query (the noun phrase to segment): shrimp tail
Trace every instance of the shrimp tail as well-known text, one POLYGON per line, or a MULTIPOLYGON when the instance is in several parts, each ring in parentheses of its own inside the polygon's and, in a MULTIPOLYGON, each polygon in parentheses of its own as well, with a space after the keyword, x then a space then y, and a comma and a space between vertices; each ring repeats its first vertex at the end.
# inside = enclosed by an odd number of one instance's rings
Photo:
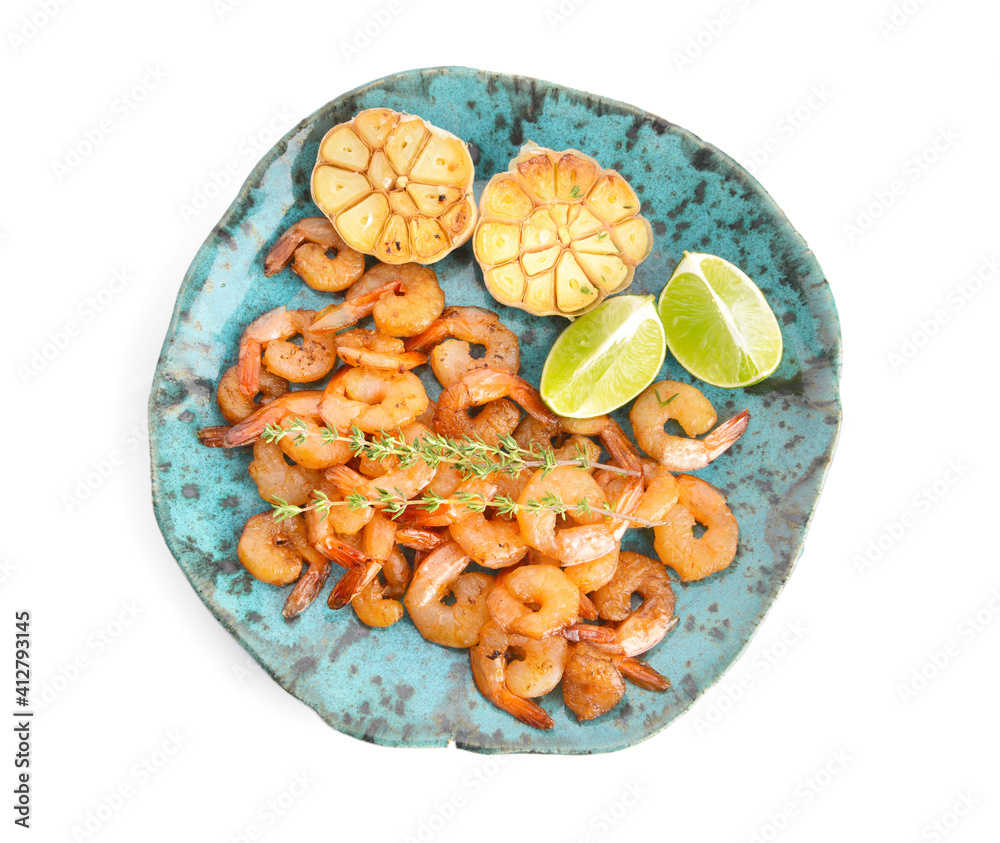
POLYGON ((287 414, 287 410, 281 406, 266 405, 258 410, 248 417, 229 428, 224 437, 223 447, 229 448, 249 444, 259 439, 269 425, 278 424, 287 414))
POLYGON ((327 558, 339 564, 350 571, 363 572, 372 561, 365 553, 333 537, 326 537, 318 547, 319 551, 327 558))
POLYGON ((378 573, 382 564, 369 560, 369 564, 361 571, 349 570, 344 573, 335 585, 328 598, 328 605, 331 609, 338 610, 347 605, 365 589, 378 573))
POLYGON ((265 259, 264 270, 265 276, 269 278, 281 271, 291 262, 295 251, 305 240, 304 232, 299 225, 295 225, 284 233, 278 240, 268 253, 265 259))
POLYGON ((310 565, 305 575, 300 578, 289 595, 282 610, 282 615, 288 620, 295 618, 314 601, 325 582, 330 572, 330 564, 324 559, 321 564, 310 565))
POLYGON ((648 663, 633 657, 623 657, 615 663, 623 677, 634 684, 646 690, 659 691, 667 691, 671 686, 670 680, 651 667, 648 663))
POLYGON ((371 294, 367 294, 357 300, 333 305, 329 305, 318 312, 308 329, 312 334, 322 334, 334 332, 354 324, 374 312, 376 301, 367 301, 371 294))
POLYGON ((607 424, 602 430, 600 436, 602 443, 608 452, 620 467, 634 473, 641 478, 642 474, 642 465, 639 455, 631 441, 619 424, 613 420, 609 419, 607 424))
POLYGON ((710 453, 712 460, 723 453, 739 439, 748 427, 750 416, 748 409, 740 413, 717 427, 703 440, 710 453))
POLYGON ((575 623, 563 629, 562 634, 566 639, 575 643, 583 642, 614 655, 623 655, 625 651, 619 640, 617 630, 612 627, 575 623))
POLYGON ((579 616, 585 620, 596 621, 599 616, 597 608, 593 602, 586 594, 581 591, 580 596, 580 603, 579 616))
POLYGON ((497 705, 523 723, 538 729, 552 729, 554 722, 547 712, 531 700, 516 695, 505 687, 500 690, 499 697, 496 701, 497 705))
POLYGON ((202 445, 214 448, 225 447, 225 438, 231 427, 227 425, 202 428, 198 431, 197 436, 202 445))
POLYGON ((396 530, 395 539, 396 543, 404 547, 416 550, 429 551, 433 550, 445 543, 446 539, 439 534, 432 531, 413 527, 401 527, 396 530))
POLYGON ((338 491, 345 495, 353 494, 356 490, 366 482, 364 478, 356 472, 348 467, 343 465, 339 465, 327 469, 324 476, 331 483, 336 487, 338 491))
POLYGON ((452 308, 447 308, 442 315, 422 332, 406 340, 404 347, 406 352, 416 351, 424 352, 441 341, 449 335, 449 326, 452 308))
POLYGON ((248 397, 256 395, 259 390, 262 346, 260 342, 245 336, 241 339, 238 356, 238 379, 241 391, 248 397))

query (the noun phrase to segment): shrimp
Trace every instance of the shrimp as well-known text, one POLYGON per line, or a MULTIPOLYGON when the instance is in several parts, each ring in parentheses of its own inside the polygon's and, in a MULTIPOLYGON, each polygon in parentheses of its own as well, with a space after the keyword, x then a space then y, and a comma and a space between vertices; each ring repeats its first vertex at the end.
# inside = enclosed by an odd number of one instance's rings
POLYGON ((288 464, 278 444, 259 441, 253 445, 253 459, 249 466, 249 473, 256 483, 261 497, 272 504, 280 501, 299 506, 305 504, 314 489, 320 481, 321 476, 318 471, 288 464))
POLYGON ((536 419, 555 427, 557 419, 542 402, 537 390, 521 378, 506 372, 486 368, 473 370, 443 391, 438 399, 434 420, 435 429, 447 436, 458 437, 483 438, 487 443, 495 446, 500 439, 494 431, 492 437, 468 415, 469 408, 502 398, 509 397, 536 419))
POLYGON ((238 358, 238 376, 240 388, 246 396, 253 396, 259 391, 262 350, 264 364, 269 371, 290 381, 298 383, 316 380, 326 375, 336 363, 334 339, 317 335, 309 327, 316 313, 310 310, 288 310, 282 305, 267 312, 248 325, 241 337, 238 358), (287 339, 299 333, 304 337, 301 347, 292 343, 287 339))
POLYGON ((387 280, 367 273, 347 290, 343 303, 329 305, 318 312, 310 326, 310 331, 314 334, 324 334, 339 331, 355 324, 365 317, 372 315, 380 298, 399 289, 400 280, 387 280))
POLYGON ((463 573, 471 558, 454 542, 448 542, 427 556, 416 570, 404 600, 405 605, 416 627, 427 640, 449 647, 466 648, 474 646, 479 639, 480 631, 489 616, 485 600, 494 580, 488 575, 476 573, 463 573), (453 605, 447 605, 442 601, 450 591, 456 599, 453 605))
MULTIPOLYGON (((354 535, 360 532, 375 514, 372 506, 356 509, 343 505, 333 505, 325 513, 313 508, 305 511, 306 525, 310 543, 319 548, 328 537, 342 535, 354 535)), ((314 491, 314 495, 321 493, 328 499, 336 504, 346 499, 337 487, 324 476, 314 491)))
POLYGON ((325 217, 313 217, 299 220, 281 236, 265 258, 265 276, 270 277, 281 271, 292 261, 292 271, 300 276, 307 285, 318 291, 331 292, 344 290, 360 278, 364 274, 365 262, 364 255, 348 246, 325 217), (336 257, 332 259, 326 254, 331 250, 336 252, 336 257))
POLYGON ((733 445, 748 427, 749 411, 745 410, 717 427, 702 440, 675 436, 666 433, 664 426, 669 419, 677 420, 689 438, 707 432, 716 423, 716 414, 710 403, 695 387, 677 381, 661 381, 650 386, 635 402, 630 412, 630 418, 637 441, 644 451, 672 471, 688 471, 703 468, 733 445))
POLYGON ((358 617, 364 624, 374 627, 388 627, 401 619, 404 613, 403 604, 396 597, 402 596, 389 583, 389 569, 394 566, 397 571, 403 566, 408 570, 408 566, 402 553, 397 549, 393 549, 382 568, 381 573, 385 578, 387 584, 383 585, 377 576, 361 589, 351 602, 352 607, 358 617))
POLYGON ((411 579, 412 573, 410 564, 398 546, 393 549, 389 556, 383 564, 382 573, 386 583, 383 592, 385 597, 399 599, 405 594, 411 579))
POLYGON ((525 542, 545 555, 559 559, 563 565, 578 564, 595 560, 613 551, 618 545, 611 528, 602 523, 593 511, 605 508, 609 504, 604 492, 591 475, 580 467, 559 466, 547 473, 541 470, 534 473, 517 500, 520 505, 516 516, 525 542), (556 533, 557 513, 545 508, 534 511, 525 508, 530 501, 540 501, 548 495, 557 495, 562 502, 570 507, 566 515, 577 524, 595 528, 581 534, 581 527, 567 527, 556 533), (576 509, 584 505, 591 511, 591 515, 586 515, 576 509))
MULTIPOLYGON (((521 448, 541 457, 545 451, 551 451, 557 461, 585 461, 589 464, 600 462, 601 450, 599 446, 587 437, 575 434, 566 439, 557 447, 552 441, 557 438, 562 438, 562 430, 555 429, 527 415, 519 424, 513 434, 513 438, 521 448)), ((596 470, 588 465, 586 469, 590 474, 596 470)))
MULTIPOLYGON (((628 522, 631 527, 644 527, 650 522, 662 522, 671 508, 677 503, 679 493, 674 475, 667 468, 652 460, 647 461, 652 464, 648 472, 645 459, 643 465, 643 492, 632 514, 637 520, 628 522)), ((628 478, 616 473, 603 470, 595 474, 595 478, 609 497, 616 497, 625 492, 629 482, 628 478)))
POLYGON ((302 390, 287 393, 263 406, 241 421, 226 430, 221 444, 227 448, 245 445, 259 440, 269 426, 278 425, 289 416, 308 418, 318 418, 318 409, 323 393, 317 390, 302 390))
POLYGON ((237 549, 238 557, 246 570, 257 579, 272 585, 282 586, 298 580, 285 602, 282 613, 285 618, 291 620, 307 608, 314 600, 326 580, 330 566, 328 561, 309 544, 303 519, 299 514, 283 520, 276 520, 272 512, 265 512, 251 517, 245 524, 237 549), (303 561, 309 564, 306 573, 302 574, 303 561))
POLYGON ((427 362, 427 356, 418 352, 405 352, 403 342, 398 338, 386 336, 377 332, 363 329, 356 329, 336 335, 336 353, 345 364, 401 372, 407 371, 427 362))
POLYGON ((225 372, 219 382, 216 394, 217 402, 222 415, 229 424, 236 424, 251 415, 261 406, 280 397, 288 392, 289 386, 288 381, 265 370, 260 373, 258 392, 255 397, 249 397, 241 389, 238 379, 238 366, 231 366, 225 372))
POLYGON ((325 425, 320 425, 314 418, 297 416, 293 417, 286 416, 279 424, 286 433, 278 442, 282 451, 297 464, 305 468, 314 469, 325 469, 348 462, 353 454, 350 443, 341 439, 331 441, 327 440, 325 425))
POLYGON ((621 673, 615 664, 612 656, 583 642, 573 644, 564 670, 562 684, 564 702, 580 721, 592 720, 616 707, 624 695, 625 686, 621 673))
POLYGON ((329 382, 319 406, 319 413, 327 424, 341 433, 345 433, 355 426, 368 433, 395 429, 415 419, 426 407, 428 399, 422 383, 417 376, 409 372, 398 373, 363 367, 347 368, 344 375, 329 382))
POLYGON ((412 526, 399 526, 396 532, 396 541, 398 545, 421 551, 430 551, 439 547, 448 540, 445 536, 432 530, 423 529, 412 526))
POLYGON ((727 506, 725 496, 705 481, 690 475, 680 475, 676 477, 679 494, 678 503, 669 511, 665 523, 654 528, 654 546, 659 557, 664 563, 675 570, 684 582, 699 580, 728 567, 735 557, 738 543, 738 523, 727 506), (693 533, 695 522, 705 527, 705 532, 698 539, 693 533))
POLYGON ((461 379, 466 372, 479 368, 490 368, 517 375, 520 364, 519 344, 516 335, 501 323, 496 313, 477 307, 448 307, 426 330, 406 342, 406 351, 426 351, 433 347, 430 357, 431 368, 443 387, 447 387, 461 379), (485 355, 475 360, 470 353, 470 342, 485 346, 485 355), (448 337, 458 338, 443 342, 448 337))
POLYGON ((642 467, 640 457, 631 441, 620 425, 609 416, 605 415, 587 419, 577 419, 559 418, 559 426, 564 432, 580 436, 598 436, 602 444, 619 467, 633 473, 641 479, 642 467))
POLYGON ((560 568, 546 565, 528 565, 501 574, 487 601, 490 616, 507 631, 537 640, 557 633, 577 620, 580 606, 580 592, 560 568))
POLYGON ((554 689, 562 677, 569 654, 569 643, 561 636, 552 636, 538 640, 507 632, 508 646, 508 656, 513 656, 506 666, 505 679, 508 688, 519 697, 530 698, 542 696, 554 689))
POLYGON ((270 585, 282 586, 290 584, 300 577, 303 565, 303 555, 292 539, 292 531, 305 529, 300 516, 294 516, 284 521, 275 520, 271 511, 252 516, 245 524, 237 548, 237 554, 242 566, 255 578, 270 585))
POLYGON ((493 621, 488 621, 482 628, 478 643, 470 650, 470 660, 475 684, 484 697, 499 708, 507 712, 525 724, 540 729, 550 729, 554 724, 552 718, 537 704, 513 692, 506 683, 508 649, 510 640, 507 633, 493 621))
POLYGON ((527 554, 528 548, 522 537, 518 525, 498 517, 488 518, 484 512, 472 512, 449 526, 451 536, 472 558, 475 562, 485 567, 494 569, 508 567, 518 562, 527 554))
MULTIPOLYGON (((612 578, 617 567, 619 552, 617 548, 613 552, 592 562, 572 566, 562 569, 568 578, 577 586, 580 592, 580 602, 579 617, 586 620, 596 620, 598 616, 597 608, 586 594, 605 584, 612 578)), ((560 567, 559 560, 545 556, 534 550, 530 550, 528 555, 529 565, 548 565, 560 567)))
MULTIPOLYGON (((381 333, 396 337, 410 337, 420 334, 440 316, 444 307, 445 297, 438 283, 436 273, 429 267, 413 263, 393 265, 379 263, 367 272, 360 282, 363 290, 389 287, 378 298, 372 314, 377 328, 381 333)), ((352 288, 346 298, 351 299, 352 288)))
POLYGON ((590 596, 603 619, 622 622, 614 628, 625 655, 637 656, 655 646, 676 623, 674 616, 675 600, 670 581, 660 562, 637 553, 622 551, 614 577, 590 596), (634 611, 631 606, 631 598, 636 592, 642 597, 642 604, 634 611))
POLYGON ((338 489, 343 494, 348 495, 358 493, 369 501, 377 502, 384 491, 391 493, 394 497, 400 496, 408 500, 416 496, 432 479, 435 471, 422 460, 417 460, 408 466, 381 477, 367 478, 345 466, 338 466, 328 470, 325 475, 338 489))
MULTIPOLYGON (((438 506, 432 511, 425 509, 419 509, 411 515, 407 514, 409 523, 418 527, 433 527, 452 526, 475 514, 484 515, 476 512, 475 504, 490 502, 496 494, 497 486, 491 479, 475 477, 463 481, 444 496, 452 499, 438 506)), ((472 545, 474 537, 469 530, 466 540, 472 545)), ((466 548, 476 562, 475 554, 466 548)), ((506 567, 501 564, 488 567, 506 567)))

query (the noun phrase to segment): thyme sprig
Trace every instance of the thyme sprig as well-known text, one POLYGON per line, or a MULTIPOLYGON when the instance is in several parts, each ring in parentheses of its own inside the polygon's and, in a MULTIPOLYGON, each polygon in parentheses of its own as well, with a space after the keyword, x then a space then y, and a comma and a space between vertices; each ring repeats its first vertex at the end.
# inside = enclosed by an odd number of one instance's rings
POLYGON ((344 506, 356 511, 368 506, 379 506, 391 519, 396 519, 407 509, 413 507, 432 513, 446 505, 462 506, 468 513, 483 513, 491 506, 501 515, 513 516, 521 511, 530 513, 553 512, 562 518, 569 514, 581 516, 596 515, 630 520, 648 527, 656 526, 667 522, 656 522, 617 512, 607 503, 594 507, 586 497, 577 504, 566 503, 554 492, 548 492, 537 499, 530 499, 521 504, 508 495, 498 495, 492 498, 473 492, 459 492, 449 499, 428 490, 421 497, 407 498, 398 488, 394 490, 378 488, 374 499, 367 498, 359 492, 353 492, 342 500, 331 500, 324 492, 316 490, 311 504, 298 506, 276 497, 273 504, 274 518, 278 522, 314 509, 325 520, 332 508, 344 506))
MULTIPOLYGON (((578 446, 575 459, 557 459, 554 450, 536 444, 529 448, 522 448, 511 435, 501 436, 497 445, 491 445, 482 440, 468 437, 457 439, 434 433, 425 434, 410 444, 400 432, 396 435, 383 432, 369 440, 359 428, 353 427, 349 436, 344 436, 328 426, 319 430, 323 444, 347 442, 355 456, 363 456, 379 462, 396 457, 404 469, 421 460, 433 469, 445 464, 456 467, 465 478, 481 478, 494 473, 516 475, 527 469, 541 469, 545 474, 559 466, 605 469, 622 475, 639 476, 640 472, 589 460, 584 450, 578 446)), ((262 439, 270 443, 279 441, 289 435, 297 446, 305 443, 309 432, 307 424, 301 417, 294 417, 283 426, 278 424, 266 425, 262 439)))

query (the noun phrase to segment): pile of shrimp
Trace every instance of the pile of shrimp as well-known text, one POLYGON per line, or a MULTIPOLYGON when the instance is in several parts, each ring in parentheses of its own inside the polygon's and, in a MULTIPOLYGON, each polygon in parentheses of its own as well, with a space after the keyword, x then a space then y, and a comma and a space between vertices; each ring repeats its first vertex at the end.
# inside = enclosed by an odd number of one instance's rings
POLYGON ((250 473, 263 500, 308 508, 280 521, 272 509, 249 518, 238 544, 238 557, 251 576, 275 586, 291 586, 282 615, 294 619, 320 595, 335 563, 342 570, 326 601, 334 611, 350 605, 362 624, 386 628, 407 616, 424 638, 440 646, 468 649, 474 683, 489 701, 531 727, 552 728, 553 720, 535 700, 562 684, 564 704, 583 722, 612 710, 624 696, 626 682, 661 692, 670 682, 640 658, 677 624, 669 567, 686 583, 726 569, 736 555, 738 526, 720 491, 688 472, 704 467, 728 449, 747 428, 746 411, 719 426, 711 403, 691 385, 667 380, 651 385, 634 403, 629 416, 640 452, 617 422, 607 416, 583 420, 555 416, 533 386, 519 377, 519 339, 491 312, 475 307, 447 307, 433 270, 414 264, 365 268, 364 256, 348 248, 324 218, 298 222, 280 238, 265 259, 268 277, 288 266, 315 290, 344 293, 343 300, 318 311, 277 308, 261 315, 242 332, 237 363, 222 375, 216 398, 227 425, 199 431, 203 444, 216 447, 252 446, 250 473), (373 459, 322 433, 332 429, 345 438, 358 429, 370 440, 390 434, 413 444, 432 434, 496 444, 509 437, 538 455, 550 448, 559 464, 551 469, 504 470, 468 478, 455 465, 373 459), (565 514, 520 508, 512 514, 469 506, 465 492, 486 501, 502 494, 521 503, 557 498, 573 507, 565 514), (449 501, 433 511, 415 506, 387 513, 379 489, 412 498, 431 492, 449 501), (625 532, 654 523, 656 559, 621 549, 625 532), (428 363, 443 392, 433 402, 413 369, 428 363), (340 503, 359 494, 366 505, 309 508, 318 498, 340 503), (265 431, 293 427, 297 434, 266 438, 265 431), (324 387, 291 389, 290 384, 308 384, 330 376, 324 387), (681 425, 684 437, 666 431, 671 418, 681 425), (375 330, 356 327, 371 315, 375 330), (483 354, 474 358, 469 344, 483 346, 483 354), (614 510, 615 517, 593 513, 602 507, 614 510))

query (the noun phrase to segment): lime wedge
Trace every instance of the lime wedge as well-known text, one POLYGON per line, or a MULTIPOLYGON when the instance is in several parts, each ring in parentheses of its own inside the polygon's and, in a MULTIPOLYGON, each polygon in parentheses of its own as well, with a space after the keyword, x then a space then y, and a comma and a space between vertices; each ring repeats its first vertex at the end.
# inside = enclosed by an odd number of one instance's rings
POLYGON ((656 377, 663 363, 666 349, 663 327, 658 315, 653 296, 623 295, 608 299, 592 311, 580 317, 562 332, 551 348, 542 372, 540 390, 543 400, 558 415, 573 418, 589 418, 607 413, 625 404, 645 389, 656 377))
POLYGON ((730 388, 751 385, 773 373, 780 361, 783 348, 781 332, 776 319, 761 291, 743 271, 724 259, 706 254, 686 252, 659 297, 658 311, 663 323, 667 344, 674 357, 692 375, 715 386, 730 388))

